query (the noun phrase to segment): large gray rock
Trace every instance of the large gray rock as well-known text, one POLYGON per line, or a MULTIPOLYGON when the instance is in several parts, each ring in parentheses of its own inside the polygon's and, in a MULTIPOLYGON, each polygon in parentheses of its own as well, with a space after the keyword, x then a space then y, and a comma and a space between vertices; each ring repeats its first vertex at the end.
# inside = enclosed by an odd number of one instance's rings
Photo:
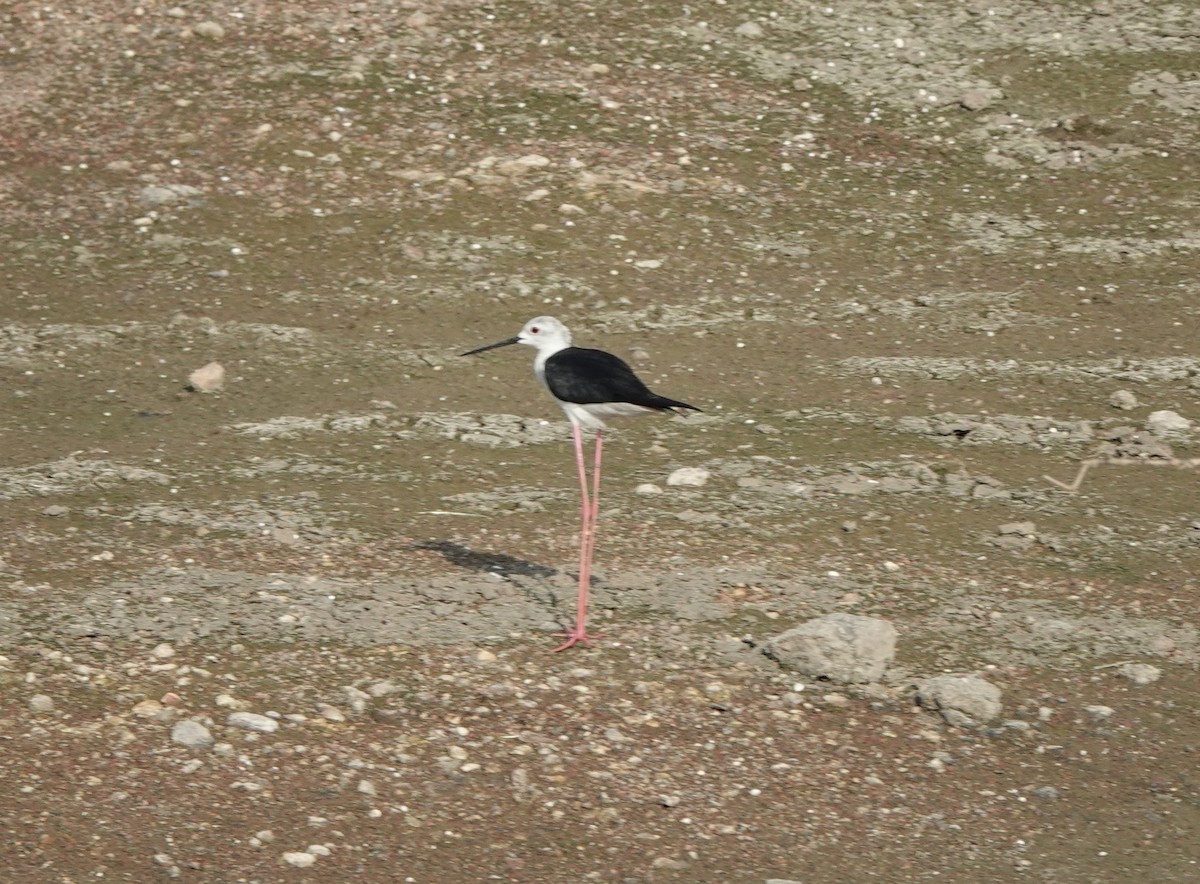
POLYGON ((812 620, 779 635, 769 641, 762 651, 784 668, 797 671, 812 677, 843 683, 872 683, 879 679, 893 660, 897 633, 891 622, 881 619, 842 613, 836 613, 812 620))
POLYGON ((972 727, 992 721, 998 717, 1002 709, 1000 689, 977 676, 964 676, 942 675, 924 681, 918 686, 917 701, 923 706, 940 713, 949 724, 960 727, 972 727))

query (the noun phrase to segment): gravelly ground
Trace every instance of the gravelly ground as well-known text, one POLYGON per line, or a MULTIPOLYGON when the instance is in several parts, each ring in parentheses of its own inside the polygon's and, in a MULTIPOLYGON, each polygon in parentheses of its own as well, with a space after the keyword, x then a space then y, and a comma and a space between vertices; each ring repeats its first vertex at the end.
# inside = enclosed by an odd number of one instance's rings
POLYGON ((376 881, 1196 881, 1200 854, 1197 436, 1199 11, 1169 3, 517 4, 9 4, 0 11, 0 215, 5 283, 0 301, 0 687, 1 867, 11 880, 376 881), (654 388, 703 407, 703 415, 622 424, 609 445, 595 586, 598 647, 547 654, 572 609, 576 500, 567 426, 529 377, 528 353, 455 354, 510 334, 537 313, 559 315, 582 343, 622 354, 654 388), (847 686, 785 669, 761 652, 772 636, 832 612, 885 618, 899 631, 895 659, 880 680, 847 686), (915 699, 922 682, 941 673, 976 675, 1001 689, 1002 711, 978 727, 955 727, 915 699), (219 390, 187 390, 190 374, 215 360, 225 369, 219 390), (702 486, 667 484, 684 466, 708 473, 702 486))

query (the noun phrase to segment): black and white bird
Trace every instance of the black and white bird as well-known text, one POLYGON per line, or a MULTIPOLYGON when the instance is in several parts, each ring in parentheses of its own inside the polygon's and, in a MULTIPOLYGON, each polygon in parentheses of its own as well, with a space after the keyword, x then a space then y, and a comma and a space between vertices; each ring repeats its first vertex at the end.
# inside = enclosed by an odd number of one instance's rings
POLYGON ((571 420, 582 499, 579 580, 577 615, 574 628, 562 635, 567 640, 554 650, 560 651, 579 643, 590 644, 586 623, 599 502, 603 434, 609 418, 681 410, 701 411, 695 406, 653 393, 622 359, 606 351, 572 346, 570 330, 554 317, 542 316, 531 320, 513 337, 463 353, 467 356, 514 344, 524 344, 536 348, 534 373, 571 420), (584 427, 596 430, 595 454, 590 495, 582 431, 584 427))

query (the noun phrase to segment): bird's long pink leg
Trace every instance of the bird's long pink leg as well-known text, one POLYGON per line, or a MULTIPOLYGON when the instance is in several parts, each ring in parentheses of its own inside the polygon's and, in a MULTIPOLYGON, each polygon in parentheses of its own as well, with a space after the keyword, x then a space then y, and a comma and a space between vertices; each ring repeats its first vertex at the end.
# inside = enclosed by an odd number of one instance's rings
POLYGON ((586 624, 591 576, 591 569, 599 505, 599 489, 603 430, 597 430, 596 442, 595 463, 593 474, 592 492, 590 496, 583 446, 582 429, 578 423, 572 423, 581 492, 581 523, 579 579, 576 622, 572 630, 562 634, 567 640, 554 651, 562 651, 580 642, 591 644, 586 629, 586 624))

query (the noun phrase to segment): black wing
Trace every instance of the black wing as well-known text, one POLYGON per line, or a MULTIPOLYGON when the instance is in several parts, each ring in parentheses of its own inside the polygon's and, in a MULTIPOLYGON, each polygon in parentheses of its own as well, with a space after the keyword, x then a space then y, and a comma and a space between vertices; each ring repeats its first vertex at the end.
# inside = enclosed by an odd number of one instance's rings
POLYGON ((637 377, 629 365, 613 354, 596 349, 569 347, 549 357, 545 364, 545 379, 551 393, 560 400, 578 404, 621 402, 657 409, 684 408, 701 411, 694 406, 655 394, 637 377))

